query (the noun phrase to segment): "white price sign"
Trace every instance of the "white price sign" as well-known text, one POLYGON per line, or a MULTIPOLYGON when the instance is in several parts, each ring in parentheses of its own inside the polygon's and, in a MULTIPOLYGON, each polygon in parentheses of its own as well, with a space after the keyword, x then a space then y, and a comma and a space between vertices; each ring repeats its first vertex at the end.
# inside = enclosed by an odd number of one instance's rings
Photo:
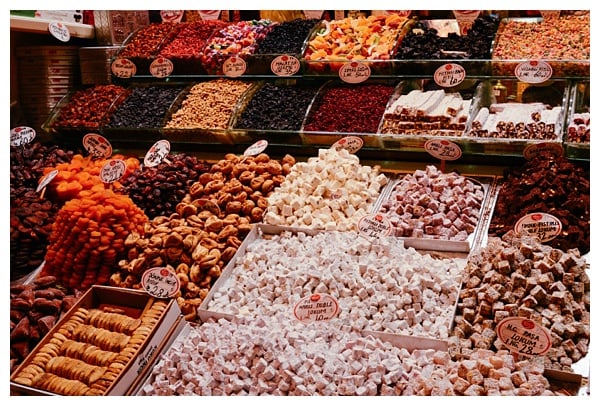
POLYGON ((547 213, 537 212, 539 213, 533 213, 526 215, 519 219, 515 225, 514 229, 517 234, 525 233, 531 235, 537 236, 542 242, 550 241, 560 234, 562 230, 562 224, 558 218, 547 213))
POLYGON ((264 151, 267 147, 268 145, 268 141, 264 140, 259 140, 250 146, 245 150, 243 155, 246 156, 254 156, 259 154, 264 151))
POLYGON ((84 147, 88 152, 91 155, 96 158, 109 158, 112 154, 112 147, 110 143, 106 138, 101 135, 93 133, 87 133, 83 138, 82 142, 84 147))
POLYGON ((553 71, 551 65, 544 61, 526 61, 518 64, 515 69, 515 76, 521 81, 532 84, 537 84, 542 83, 551 78, 553 71))
POLYGON ((223 72, 225 76, 232 77, 238 77, 244 74, 246 70, 246 64, 245 60, 239 57, 230 57, 224 61, 223 66, 223 72))
POLYGON ((160 57, 153 60, 149 68, 151 75, 158 78, 162 78, 170 76, 172 74, 174 67, 173 63, 167 58, 160 57))
POLYGON ((52 36, 59 40, 63 42, 68 42, 70 39, 70 34, 69 30, 66 26, 59 22, 53 22, 49 24, 49 31, 52 36))
POLYGON ((152 296, 163 299, 173 297, 180 291, 180 281, 176 274, 164 267, 154 267, 156 268, 151 268, 145 271, 142 276, 141 282, 143 289, 152 296))
POLYGON ((167 140, 159 140, 149 149, 144 158, 144 165, 147 167, 153 167, 159 165, 165 158, 169 154, 170 150, 170 142, 167 140))
POLYGON ((462 83, 465 78, 466 74, 465 69, 460 65, 452 63, 448 63, 439 67, 434 74, 434 79, 435 83, 442 87, 452 87, 462 83))
POLYGON ((50 172, 43 177, 40 181, 37 188, 36 189, 36 193, 38 193, 44 189, 54 178, 58 175, 59 171, 55 169, 50 172))
POLYGON ((10 145, 15 147, 25 145, 30 143, 36 136, 36 132, 33 128, 25 126, 17 127, 11 129, 10 134, 10 145))
POLYGON ((326 321, 335 317, 339 309, 339 305, 336 299, 329 295, 324 293, 313 294, 299 300, 294 307, 294 316, 300 321, 306 323, 318 321, 326 321))
POLYGON ((351 153, 355 153, 359 151, 362 147, 364 143, 363 139, 359 137, 355 136, 347 136, 335 142, 332 146, 332 148, 337 150, 344 149, 348 150, 351 153))
POLYGON ((299 71, 300 67, 300 61, 296 57, 288 55, 280 55, 272 60, 271 65, 271 70, 275 75, 280 76, 291 76, 295 74, 299 71))
POLYGON ((129 78, 135 76, 137 69, 135 64, 131 60, 124 58, 117 58, 112 62, 111 67, 111 71, 116 77, 121 78, 129 78))
POLYGON ((342 66, 339 71, 338 74, 341 80, 345 82, 354 84, 363 82, 367 80, 370 76, 371 72, 370 67, 366 64, 362 62, 352 61, 353 62, 348 62, 343 65, 342 66))
POLYGON ((358 229, 360 233, 365 235, 369 237, 374 237, 389 236, 392 231, 392 226, 391 222, 387 218, 387 217, 381 214, 369 214, 361 218, 358 223, 358 229))
POLYGON ((508 317, 503 319, 497 326, 496 330, 498 337, 502 342, 506 346, 511 350, 516 353, 528 356, 533 356, 542 355, 548 352, 552 346, 552 339, 550 333, 543 327, 537 324, 532 320, 521 317, 508 317))
POLYGON ((105 183, 112 183, 118 180, 125 174, 126 170, 126 164, 123 160, 117 159, 113 159, 108 162, 102 167, 99 175, 101 180, 105 183))
POLYGON ((450 141, 446 140, 439 140, 433 139, 431 140, 427 140, 424 145, 425 150, 432 156, 441 160, 455 160, 459 159, 462 155, 462 151, 460 147, 456 144, 450 141))

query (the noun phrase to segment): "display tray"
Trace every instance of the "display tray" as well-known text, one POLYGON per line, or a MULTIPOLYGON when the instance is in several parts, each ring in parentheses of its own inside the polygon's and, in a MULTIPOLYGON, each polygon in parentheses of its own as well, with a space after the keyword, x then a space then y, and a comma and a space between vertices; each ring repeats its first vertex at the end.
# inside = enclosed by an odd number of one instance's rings
MULTIPOLYGON (((499 189, 498 184, 499 180, 495 176, 481 175, 461 175, 467 180, 480 187, 483 191, 483 196, 478 214, 477 222, 473 231, 469 233, 465 239, 445 239, 439 236, 425 234, 422 238, 397 236, 405 246, 421 250, 431 251, 452 252, 459 252, 468 254, 486 243, 488 231, 499 189)), ((382 205, 394 198, 393 195, 394 190, 405 176, 414 174, 416 172, 398 172, 395 176, 385 187, 377 201, 373 206, 372 213, 376 214, 381 212, 382 205)), ((394 227, 392 227, 392 235, 394 235, 394 227)), ((404 192, 408 193, 411 191, 407 190, 404 192)), ((435 212, 430 215, 435 216, 435 212)))
MULTIPOLYGON (((293 317, 296 302, 304 295, 315 293, 327 293, 334 296, 339 304, 339 311, 330 322, 339 322, 366 334, 379 334, 396 339, 411 348, 448 348, 447 335, 452 328, 460 287, 462 270, 466 262, 465 257, 435 259, 431 254, 422 256, 432 263, 425 265, 431 274, 435 274, 434 267, 441 273, 434 277, 442 287, 437 299, 429 298, 443 308, 437 316, 435 325, 426 328, 412 318, 412 312, 421 309, 407 309, 390 314, 384 321, 379 320, 380 312, 373 309, 371 297, 377 296, 381 300, 387 296, 386 303, 393 302, 403 294, 399 292, 392 293, 391 281, 387 291, 380 291, 357 279, 370 278, 352 273, 355 280, 347 286, 342 281, 345 271, 341 263, 346 263, 351 267, 370 268, 361 261, 373 252, 357 252, 353 254, 342 252, 346 247, 336 247, 336 241, 353 238, 352 234, 358 236, 354 243, 366 245, 366 250, 375 249, 378 244, 398 243, 397 248, 404 251, 403 243, 399 240, 391 238, 384 241, 360 235, 356 232, 341 232, 321 231, 295 227, 275 226, 259 223, 254 226, 197 310, 213 312, 222 316, 251 317, 270 317, 279 312, 288 312, 293 317), (314 269, 310 259, 297 256, 298 266, 307 266, 306 273, 297 280, 292 269, 284 271, 270 268, 268 263, 262 264, 260 274, 249 282, 253 286, 246 286, 243 281, 251 271, 247 262, 264 261, 257 258, 258 247, 277 236, 289 235, 302 239, 306 244, 310 237, 328 239, 330 250, 337 252, 338 262, 332 265, 323 264, 314 269), (277 290, 262 299, 254 298, 250 290, 261 286, 266 280, 277 280, 277 290), (233 304, 238 313, 223 311, 218 298, 225 293, 241 301, 233 304), (328 289, 322 286, 330 283, 335 278, 337 288, 328 289), (415 323, 412 327, 404 320, 405 316, 415 323), (340 274, 336 277, 331 274, 338 266, 340 274), (251 301, 252 306, 242 305, 243 300, 251 301), (392 323, 399 327, 394 331, 390 331, 392 323), (353 297, 360 298, 359 302, 354 301, 353 297), (366 293, 371 289, 376 289, 370 294, 366 293), (309 280, 315 280, 303 286, 309 280)), ((397 277, 413 280, 412 265, 417 273, 420 266, 407 260, 396 260, 403 262, 402 269, 396 269, 397 277), (398 276, 405 272, 406 276, 398 276)), ((285 257, 289 247, 277 254, 275 249, 269 256, 275 259, 280 255, 285 257)))
MULTIPOLYGON (((343 28, 336 26, 343 22, 345 26, 356 19, 346 18, 342 20, 322 21, 316 25, 310 34, 302 50, 302 70, 305 76, 338 76, 341 67, 348 62, 357 61, 364 63, 369 67, 371 75, 390 76, 394 75, 394 66, 390 62, 402 38, 414 26, 414 20, 401 17, 400 25, 393 29, 390 37, 384 44, 388 51, 380 57, 360 56, 361 58, 339 57, 340 52, 345 52, 338 49, 329 50, 327 41, 338 44, 338 48, 342 46, 336 38, 343 38, 346 32, 355 35, 365 35, 356 27, 343 28)), ((378 45, 374 41, 370 45, 367 38, 364 44, 360 44, 364 48, 374 48, 378 45)), ((348 39, 346 43, 356 41, 348 39)))
POLYGON ((137 381, 142 378, 157 358, 168 337, 176 331, 181 319, 181 311, 176 301, 169 299, 157 299, 150 296, 144 291, 95 285, 90 288, 38 344, 11 376, 10 383, 11 393, 23 395, 128 395, 137 381))
POLYGON ((591 90, 589 81, 582 81, 572 84, 570 95, 570 101, 567 118, 565 124, 565 134, 564 139, 565 155, 569 158, 590 160, 590 96, 591 90))
POLYGON ((516 68, 520 63, 533 60, 542 60, 550 65, 552 69, 552 77, 558 78, 585 77, 590 77, 590 59, 570 57, 565 47, 581 43, 581 27, 573 26, 566 28, 559 32, 546 32, 558 28, 558 23, 554 22, 549 24, 549 29, 544 31, 544 18, 507 18, 501 20, 496 37, 491 61, 492 75, 502 77, 514 77, 516 68), (504 44, 503 37, 508 37, 507 43, 514 47, 516 42, 513 38, 522 38, 518 41, 532 41, 526 48, 519 48, 520 55, 509 58, 504 55, 505 50, 501 48, 504 44), (563 58, 548 56, 549 49, 566 53, 567 57, 563 58), (552 44, 551 41, 557 41, 556 36, 568 39, 570 43, 560 43, 552 44))

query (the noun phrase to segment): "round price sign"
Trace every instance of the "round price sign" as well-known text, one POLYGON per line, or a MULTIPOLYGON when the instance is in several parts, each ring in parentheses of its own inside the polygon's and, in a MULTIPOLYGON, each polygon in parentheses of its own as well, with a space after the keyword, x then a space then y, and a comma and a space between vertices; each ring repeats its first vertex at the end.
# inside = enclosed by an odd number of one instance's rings
POLYGON ((384 215, 380 214, 369 214, 361 218, 358 223, 358 229, 360 233, 369 237, 375 237, 390 236, 392 229, 392 225, 390 221, 384 215))
POLYGON ((180 291, 180 282, 175 273, 164 267, 155 267, 147 270, 143 273, 141 281, 142 287, 151 295, 157 298, 168 298, 173 297, 176 293, 180 291))
POLYGON ((91 155, 96 158, 109 158, 112 154, 112 147, 109 141, 104 137, 98 134, 92 133, 87 133, 83 138, 82 142, 84 147, 88 152, 91 155))
POLYGON ((294 315, 300 322, 308 323, 318 321, 326 321, 335 317, 339 309, 339 305, 336 299, 329 295, 324 293, 319 294, 314 294, 305 297, 299 300, 294 307, 294 315))
POLYGON ((246 64, 245 60, 239 57, 230 57, 224 61, 223 66, 223 72, 226 76, 231 77, 238 77, 244 74, 246 70, 246 64))
POLYGON ((113 159, 106 163, 102 168, 99 175, 101 180, 105 183, 110 183, 114 182, 118 180, 123 176, 126 171, 126 164, 123 160, 117 159, 113 159))
POLYGON ((348 83, 354 83, 352 84, 360 83, 367 80, 370 76, 371 72, 370 67, 366 64, 362 62, 352 61, 353 62, 348 62, 343 65, 342 66, 339 71, 338 74, 341 80, 348 83))
POLYGON ((551 78, 553 71, 551 66, 547 62, 543 61, 526 61, 518 64, 515 69, 515 76, 521 81, 532 84, 537 84, 542 83, 551 78))
POLYGON ((152 61, 149 68, 151 75, 157 78, 162 78, 170 76, 172 73, 174 68, 173 64, 169 59, 162 57, 158 57, 152 61))
POLYGON ((184 14, 184 10, 161 10, 160 13, 161 18, 163 22, 175 22, 179 23, 182 19, 184 14))
POLYGON ((59 40, 63 42, 68 42, 70 39, 70 34, 69 30, 66 26, 59 22, 51 22, 49 25, 49 31, 52 36, 59 40))
POLYGON ((533 321, 522 317, 507 317, 500 322, 496 329, 498 337, 504 345, 514 352, 524 355, 531 356, 543 355, 549 351, 552 345, 551 335, 547 330, 533 321))
POLYGON ((280 76, 291 76, 295 74, 299 71, 300 67, 300 61, 296 57, 288 55, 280 55, 272 60, 271 65, 271 70, 275 75, 280 76))
POLYGON ((259 154, 265 150, 268 145, 268 141, 264 140, 259 140, 245 150, 243 155, 246 156, 254 156, 259 154))
POLYGON ((364 143, 363 139, 359 137, 355 136, 347 136, 335 142, 331 147, 337 150, 345 149, 354 154, 361 149, 364 143))
POLYGON ((434 74, 434 79, 435 83, 442 87, 451 87, 456 86, 462 82, 465 78, 465 69, 460 65, 452 63, 448 63, 439 67, 434 74))
POLYGON ((170 150, 170 142, 167 140, 159 140, 149 149, 144 158, 144 165, 147 167, 153 167, 159 165, 165 158, 169 154, 170 150))
POLYGON ((43 177, 40 181, 36 189, 36 193, 38 193, 44 189, 57 175, 59 171, 55 169, 50 172, 43 177))
POLYGON ((524 158, 527 160, 531 160, 536 157, 543 154, 549 153, 555 156, 562 156, 564 152, 562 145, 558 143, 550 143, 545 142, 541 143, 532 144, 526 147, 523 152, 524 158))
POLYGON ((35 138, 36 132, 33 128, 25 126, 20 127, 16 127, 11 129, 10 136, 10 145, 16 147, 28 144, 35 138))
POLYGON ((455 160, 459 159, 462 155, 462 151, 460 147, 456 144, 450 141, 446 140, 440 140, 432 139, 426 141, 424 145, 425 150, 431 155, 441 160, 455 160))
POLYGON ((514 229, 517 234, 525 233, 531 235, 537 236, 542 242, 550 241, 560 234, 562 230, 562 224, 558 218, 547 213, 538 212, 529 214, 520 218, 515 225, 514 229))
POLYGON ((124 58, 117 58, 112 62, 111 67, 111 71, 116 77, 125 79, 132 77, 136 74, 137 69, 135 64, 131 60, 124 58))

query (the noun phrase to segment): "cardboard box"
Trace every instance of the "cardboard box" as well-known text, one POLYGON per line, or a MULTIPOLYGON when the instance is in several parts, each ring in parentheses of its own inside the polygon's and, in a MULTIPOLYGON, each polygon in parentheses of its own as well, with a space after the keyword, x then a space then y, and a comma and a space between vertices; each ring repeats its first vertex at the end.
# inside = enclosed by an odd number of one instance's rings
MULTIPOLYGON (((164 302, 165 306, 159 313, 154 315, 152 325, 144 322, 133 330, 132 336, 143 326, 152 327, 145 339, 127 359, 126 363, 102 395, 122 396, 130 394, 137 383, 144 378, 147 372, 155 362, 171 336, 176 335, 181 328, 183 318, 179 307, 176 301, 172 299, 155 299, 144 291, 95 285, 90 288, 40 342, 11 376, 10 388, 12 394, 39 395, 59 395, 59 393, 27 385, 14 381, 26 367, 30 365, 36 356, 55 336, 67 323, 78 319, 74 316, 81 308, 89 310, 94 309, 100 309, 108 312, 109 308, 116 309, 132 318, 141 320, 151 309, 156 313, 157 308, 152 306, 158 302, 164 302)), ((83 324, 90 324, 90 329, 94 325, 83 320, 83 324)), ((76 341, 76 337, 71 336, 66 338, 76 341)), ((122 355, 126 345, 120 352, 122 355)), ((108 351, 100 345, 103 350, 108 351)))

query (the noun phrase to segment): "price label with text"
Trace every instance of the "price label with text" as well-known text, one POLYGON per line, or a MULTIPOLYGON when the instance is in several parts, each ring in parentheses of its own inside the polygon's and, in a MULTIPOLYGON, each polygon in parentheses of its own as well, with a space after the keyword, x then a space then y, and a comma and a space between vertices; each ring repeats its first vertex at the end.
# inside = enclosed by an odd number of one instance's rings
POLYGON ((223 66, 223 72, 225 76, 232 77, 238 77, 244 74, 246 70, 246 64, 245 60, 239 57, 230 57, 224 61, 223 66))
POLYGON ((105 183, 112 183, 118 180, 125 174, 126 170, 126 165, 125 161, 118 159, 113 159, 108 162, 102 167, 99 175, 101 180, 105 183))
POLYGON ((147 293, 157 298, 170 298, 175 296, 180 290, 180 281, 176 274, 168 269, 163 267, 155 267, 147 270, 143 273, 141 280, 142 286, 147 293))
POLYGON ((84 136, 82 141, 84 147, 89 154, 96 158, 109 158, 112 154, 112 147, 110 143, 106 138, 101 135, 93 133, 89 133, 84 136))
POLYGON ((198 10, 200 16, 203 21, 210 21, 219 20, 220 10, 198 10))
POLYGON ((332 319, 337 315, 339 308, 339 304, 335 298, 328 294, 321 293, 319 294, 313 294, 299 300, 294 307, 294 315, 300 322, 308 323, 318 321, 326 321, 332 319))
POLYGON ((11 129, 10 134, 10 145, 15 147, 25 145, 30 143, 36 136, 36 132, 33 128, 26 126, 15 127, 15 128, 11 129))
POLYGON ((160 57, 153 60, 149 68, 151 75, 158 78, 162 78, 167 77, 171 75, 174 69, 173 64, 169 59, 160 57))
POLYGON ((455 160, 459 159, 462 155, 462 151, 459 145, 447 140, 442 140, 432 139, 426 141, 424 145, 425 150, 432 156, 441 160, 455 160))
POLYGON ((170 142, 167 140, 159 140, 149 149, 144 158, 144 165, 147 167, 153 167, 159 165, 165 158, 169 154, 170 150, 170 142))
POLYGON ((519 354, 529 356, 535 356, 542 355, 548 352, 552 346, 552 339, 550 333, 543 327, 531 320, 521 317, 507 317, 500 321, 497 326, 496 330, 498 337, 506 347, 519 354))
POLYGON ((515 76, 521 81, 532 84, 537 84, 542 83, 551 78, 553 71, 551 65, 544 61, 526 61, 518 64, 515 69, 515 76))
POLYGON ((179 23, 182 19, 184 14, 184 10, 161 10, 160 13, 161 18, 163 22, 175 22, 179 23))
POLYGON ((348 83, 354 83, 352 84, 360 83, 367 80, 370 76, 371 72, 370 68, 367 64, 362 62, 352 61, 353 62, 348 62, 343 65, 342 66, 339 71, 338 74, 341 80, 348 83))
POLYGON ((544 154, 548 153, 557 157, 562 156, 564 152, 563 146, 559 143, 544 142, 532 144, 526 147, 523 152, 523 155, 526 160, 531 160, 536 157, 544 154))
POLYGON ((126 79, 135 76, 137 69, 135 64, 131 60, 124 58, 117 58, 112 62, 111 67, 111 72, 117 77, 126 79))
POLYGON ((36 193, 38 193, 44 189, 57 175, 59 171, 55 169, 50 172, 43 177, 40 181, 36 189, 36 193))
POLYGON ((376 237, 389 236, 392 231, 392 225, 388 218, 381 214, 370 214, 362 217, 359 221, 357 226, 360 233, 366 236, 371 237, 376 237))
POLYGON ((538 237, 543 242, 550 241, 560 234, 562 230, 562 224, 558 218, 547 213, 531 213, 520 218, 515 225, 514 229, 517 234, 524 233, 538 237))
POLYGON ((51 22, 49 25, 49 31, 52 36, 59 40, 63 42, 68 42, 70 39, 70 34, 69 29, 65 25, 60 22, 51 22))
POLYGON ((291 76, 295 74, 299 71, 300 67, 300 61, 296 57, 288 55, 280 55, 272 60, 271 65, 271 70, 275 75, 280 76, 291 76))
POLYGON ((254 156, 259 154, 264 151, 267 147, 268 145, 268 141, 264 140, 259 140, 250 146, 245 150, 243 155, 246 156, 254 156))
POLYGON ((459 26, 461 35, 466 35, 471 28, 473 24, 478 17, 481 11, 479 10, 453 10, 453 13, 457 22, 459 26))
POLYGON ((462 83, 465 78, 466 73, 464 68, 460 65, 452 63, 448 63, 439 67, 434 74, 434 79, 435 83, 442 87, 452 87, 462 83))
POLYGON ((359 151, 362 147, 364 143, 363 139, 359 137, 355 136, 347 136, 335 142, 331 147, 337 150, 345 149, 354 154, 359 151))

